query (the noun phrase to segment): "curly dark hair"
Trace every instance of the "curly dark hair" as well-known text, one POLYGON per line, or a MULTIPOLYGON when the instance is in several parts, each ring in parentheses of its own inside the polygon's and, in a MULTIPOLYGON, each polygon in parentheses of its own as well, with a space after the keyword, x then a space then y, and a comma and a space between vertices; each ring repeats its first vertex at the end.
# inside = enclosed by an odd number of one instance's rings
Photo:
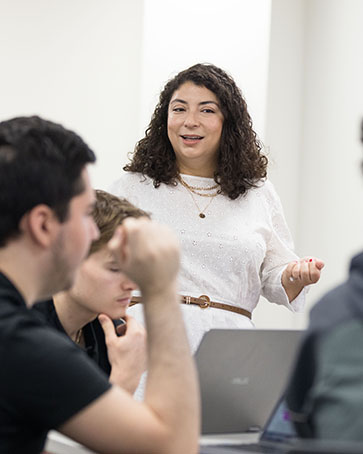
POLYGON ((222 193, 233 199, 245 193, 262 179, 266 178, 268 158, 261 153, 262 145, 252 127, 252 120, 247 110, 247 106, 240 90, 236 85, 233 79, 223 70, 211 64, 196 64, 178 74, 166 84, 162 92, 144 137, 137 143, 130 163, 123 167, 124 171, 139 172, 151 178, 156 188, 162 183, 169 184, 177 184, 178 169, 175 154, 167 134, 167 124, 169 103, 174 92, 184 83, 191 82, 199 86, 204 86, 215 94, 220 104, 220 108, 224 118, 217 167, 214 176, 215 181, 220 184, 222 193))

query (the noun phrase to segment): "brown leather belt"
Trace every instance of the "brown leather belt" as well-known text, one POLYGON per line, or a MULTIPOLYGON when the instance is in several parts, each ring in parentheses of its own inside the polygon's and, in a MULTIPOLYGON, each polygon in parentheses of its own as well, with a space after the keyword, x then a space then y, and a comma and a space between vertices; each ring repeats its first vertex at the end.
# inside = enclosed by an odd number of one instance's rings
MULTIPOLYGON (((243 315, 251 319, 251 313, 245 309, 234 306, 227 304, 210 301, 210 298, 206 295, 202 295, 197 298, 195 297, 181 295, 181 303, 185 304, 189 304, 198 305, 201 309, 205 309, 209 307, 218 308, 216 309, 221 309, 233 312, 243 315)), ((133 296, 129 305, 132 306, 141 302, 142 302, 142 298, 133 296)))

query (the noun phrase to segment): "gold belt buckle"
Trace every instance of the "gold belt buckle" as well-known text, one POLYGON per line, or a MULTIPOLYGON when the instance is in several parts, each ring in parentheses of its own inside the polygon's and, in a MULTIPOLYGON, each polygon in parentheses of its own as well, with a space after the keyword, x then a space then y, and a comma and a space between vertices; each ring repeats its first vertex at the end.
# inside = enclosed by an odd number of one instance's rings
POLYGON ((201 304, 200 307, 201 309, 205 309, 209 307, 210 307, 210 298, 206 295, 202 295, 197 298, 205 301, 205 303, 201 304))

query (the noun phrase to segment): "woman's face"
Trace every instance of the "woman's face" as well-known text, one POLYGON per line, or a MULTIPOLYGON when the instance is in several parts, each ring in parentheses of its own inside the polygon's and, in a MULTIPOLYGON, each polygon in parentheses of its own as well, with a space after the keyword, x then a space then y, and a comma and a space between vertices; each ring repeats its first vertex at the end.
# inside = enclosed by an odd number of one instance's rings
POLYGON ((95 316, 101 313, 107 314, 110 318, 115 319, 125 316, 127 308, 130 302, 132 290, 138 287, 124 274, 123 274, 106 246, 104 247, 90 255, 82 264, 77 272, 75 282, 69 293, 74 302, 95 316))
POLYGON ((186 82, 179 87, 173 94, 170 101, 168 111, 168 136, 176 156, 178 166, 180 173, 192 174, 211 177, 216 169, 218 153, 223 126, 224 118, 217 98, 215 94, 204 86, 198 86, 191 82, 186 82))

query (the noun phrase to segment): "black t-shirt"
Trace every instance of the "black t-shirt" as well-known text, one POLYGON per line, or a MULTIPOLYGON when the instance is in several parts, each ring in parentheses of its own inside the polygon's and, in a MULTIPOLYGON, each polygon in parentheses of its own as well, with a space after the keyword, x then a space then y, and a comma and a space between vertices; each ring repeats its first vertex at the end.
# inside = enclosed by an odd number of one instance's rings
MULTIPOLYGON (((108 359, 107 348, 106 346, 104 332, 97 318, 95 320, 83 327, 83 330, 85 342, 85 350, 88 356, 97 363, 100 368, 109 376, 111 371, 111 366, 108 359)), ((66 334, 66 333, 58 317, 53 300, 48 300, 48 301, 36 303, 32 309, 37 312, 43 314, 48 324, 55 328, 61 333, 66 334)))
POLYGON ((51 429, 55 429, 108 390, 110 386, 106 375, 66 336, 53 329, 38 315, 27 308, 21 295, 8 279, 0 272, 0 454, 38 454, 43 448, 47 433, 51 429))

